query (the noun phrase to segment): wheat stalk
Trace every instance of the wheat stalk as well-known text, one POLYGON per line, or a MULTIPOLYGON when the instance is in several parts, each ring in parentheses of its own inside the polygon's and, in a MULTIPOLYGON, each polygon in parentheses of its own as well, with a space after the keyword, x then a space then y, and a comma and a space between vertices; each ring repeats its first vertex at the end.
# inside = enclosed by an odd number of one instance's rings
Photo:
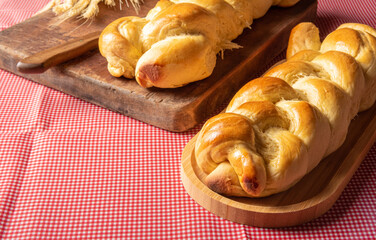
POLYGON ((55 4, 54 8, 53 6, 53 11, 57 14, 61 14, 67 11, 73 7, 74 5, 75 4, 76 4, 78 0, 68 0, 64 2, 59 4, 55 4))
MULTIPOLYGON (((85 19, 90 19, 96 16, 99 12, 99 8, 98 4, 101 2, 108 6, 113 7, 117 5, 115 0, 51 0, 43 9, 38 12, 39 13, 43 12, 47 10, 52 9, 53 12, 61 17, 62 21, 66 20, 66 19, 79 16, 85 19)), ((128 8, 129 6, 129 1, 137 13, 141 5, 143 0, 124 0, 128 8)), ((120 0, 118 2, 120 10, 124 1, 120 0)))

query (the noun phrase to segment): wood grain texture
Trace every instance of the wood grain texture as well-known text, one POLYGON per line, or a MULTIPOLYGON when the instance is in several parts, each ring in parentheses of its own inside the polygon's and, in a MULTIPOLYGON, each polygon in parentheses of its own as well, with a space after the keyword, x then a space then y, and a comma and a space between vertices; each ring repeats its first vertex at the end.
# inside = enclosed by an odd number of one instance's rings
POLYGON ((65 62, 76 58, 86 53, 91 50, 98 48, 98 40, 100 36, 101 32, 100 31, 96 32, 93 32, 60 45, 44 50, 19 61, 17 64, 17 70, 22 73, 42 73, 52 67, 65 62))
POLYGON ((218 194, 209 189, 202 181, 206 177, 205 173, 201 171, 196 162, 194 155, 194 146, 197 135, 187 144, 183 151, 181 163, 181 176, 184 187, 190 196, 199 204, 209 211, 219 216, 228 220, 243 224, 260 227, 284 227, 302 224, 320 216, 330 209, 340 195, 370 149, 373 145, 376 139, 376 103, 372 108, 366 111, 361 113, 351 122, 346 140, 342 146, 336 151, 321 161, 319 165, 294 186, 287 191, 267 197, 261 198, 252 198, 226 197, 218 194))
MULTIPOLYGON (((252 29, 247 29, 234 41, 244 47, 238 50, 226 51, 222 60, 218 55, 217 64, 212 75, 207 79, 176 89, 145 89, 141 87, 133 80, 122 78, 115 78, 108 73, 106 60, 100 55, 98 50, 91 51, 73 60, 52 68, 41 74, 24 74, 18 71, 16 65, 19 60, 39 52, 92 32, 100 31, 112 21, 123 16, 136 14, 133 8, 127 8, 123 11, 101 5, 99 15, 95 20, 88 22, 79 21, 75 19, 56 24, 57 19, 52 12, 45 12, 0 32, 0 68, 4 69, 39 83, 92 103, 167 130, 181 132, 189 129, 211 116, 219 105, 226 104, 236 91, 271 60, 285 49, 291 29, 301 21, 313 21, 316 15, 317 0, 302 0, 296 6, 289 8, 273 8, 262 18, 255 21, 252 25, 252 29)), ((141 7, 139 16, 145 16, 149 9, 153 8, 157 0, 147 0, 141 7)))

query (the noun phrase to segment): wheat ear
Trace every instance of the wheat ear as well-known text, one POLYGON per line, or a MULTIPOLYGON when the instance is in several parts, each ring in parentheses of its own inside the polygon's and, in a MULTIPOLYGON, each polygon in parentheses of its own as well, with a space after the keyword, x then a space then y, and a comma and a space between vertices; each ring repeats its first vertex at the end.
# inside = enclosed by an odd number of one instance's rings
MULTIPOLYGON (((113 7, 117 5, 115 0, 63 0, 65 1, 57 0, 51 0, 42 10, 37 13, 39 13, 51 9, 55 14, 60 15, 61 20, 63 21, 69 18, 79 16, 85 19, 89 19, 95 17, 99 12, 99 6, 98 6, 100 2, 104 2, 104 4, 108 6, 113 7)), ((129 2, 138 14, 140 6, 144 0, 125 0, 125 4, 129 7, 129 2)), ((121 10, 123 4, 123 0, 119 0, 119 6, 121 10)))

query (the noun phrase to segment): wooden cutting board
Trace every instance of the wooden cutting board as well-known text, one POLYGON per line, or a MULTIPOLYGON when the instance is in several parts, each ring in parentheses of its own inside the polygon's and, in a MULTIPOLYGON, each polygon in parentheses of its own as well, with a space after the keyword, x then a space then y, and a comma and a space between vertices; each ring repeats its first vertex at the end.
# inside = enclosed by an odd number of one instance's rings
POLYGON ((197 135, 187 144, 183 151, 181 163, 181 176, 184 187, 190 196, 199 204, 209 211, 219 216, 228 220, 243 224, 260 227, 284 227, 298 225, 314 219, 320 216, 330 209, 340 195, 370 149, 373 145, 376 139, 376 103, 372 108, 357 115, 355 119, 351 122, 346 140, 342 146, 336 151, 321 161, 319 165, 294 186, 287 191, 267 197, 259 198, 226 197, 214 192, 204 185, 203 181, 207 175, 198 167, 194 154, 194 147, 197 135))
MULTIPOLYGON (((227 103, 234 93, 256 73, 265 67, 267 63, 280 53, 286 48, 290 30, 298 23, 304 21, 313 21, 316 14, 317 0, 302 0, 296 6, 287 9, 273 7, 264 17, 254 22, 251 29, 246 29, 242 35, 234 41, 242 46, 242 49, 225 51, 224 59, 218 58, 216 67, 212 75, 207 79, 176 89, 145 89, 141 87, 133 80, 112 77, 107 70, 107 62, 96 49, 80 57, 50 69, 42 74, 23 74, 17 71, 16 65, 19 60, 41 51, 47 49, 92 32, 103 30, 109 23, 118 18, 128 15, 136 15, 134 8, 126 8, 122 10, 101 5, 99 15, 92 21, 82 21, 75 19, 56 25, 57 17, 50 11, 35 16, 21 23, 0 32, 0 68, 4 69, 39 83, 92 103, 167 130, 180 132, 190 129, 207 118, 222 104, 227 103)), ((143 17, 155 4, 158 0, 145 0, 138 15, 143 17)))

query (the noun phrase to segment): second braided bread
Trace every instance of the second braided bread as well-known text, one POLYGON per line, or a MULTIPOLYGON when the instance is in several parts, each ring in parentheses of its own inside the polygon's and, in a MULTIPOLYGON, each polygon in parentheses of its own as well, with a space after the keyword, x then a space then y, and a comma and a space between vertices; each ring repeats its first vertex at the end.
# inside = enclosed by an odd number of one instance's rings
POLYGON ((292 30, 287 53, 287 61, 271 69, 262 77, 251 81, 238 91, 229 104, 225 112, 213 117, 206 122, 198 135, 195 147, 195 154, 198 165, 207 175, 205 182, 212 190, 225 195, 256 197, 266 196, 286 190, 292 186, 315 167, 323 158, 338 149, 345 140, 350 122, 359 111, 365 110, 374 104, 376 97, 376 31, 371 27, 361 24, 344 24, 326 37, 321 44, 318 29, 311 23, 301 23, 292 30))
POLYGON ((273 4, 284 7, 293 5, 300 0, 175 0, 160 0, 153 9, 151 9, 145 18, 133 16, 121 18, 108 25, 103 31, 99 40, 99 47, 101 54, 108 60, 108 69, 111 75, 118 77, 134 78, 143 87, 176 88, 210 76, 216 64, 216 56, 220 51, 241 47, 231 41, 240 35, 244 29, 252 24, 253 19, 262 17, 273 4))

